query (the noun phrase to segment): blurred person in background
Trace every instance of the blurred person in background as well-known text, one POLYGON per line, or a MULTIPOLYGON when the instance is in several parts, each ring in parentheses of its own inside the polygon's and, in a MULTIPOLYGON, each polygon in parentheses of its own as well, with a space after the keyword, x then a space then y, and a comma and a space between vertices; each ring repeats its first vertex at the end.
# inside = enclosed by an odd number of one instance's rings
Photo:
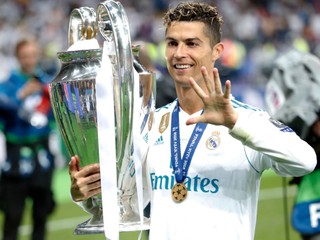
POLYGON ((26 38, 18 41, 15 50, 16 57, 20 67, 12 71, 8 79, 0 83, 0 129, 3 133, 5 137, 5 142, 6 158, 1 168, 0 185, 0 208, 4 214, 4 222, 2 235, 2 240, 14 240, 18 239, 18 228, 21 222, 26 204, 28 198, 32 199, 32 211, 33 225, 32 240, 45 240, 47 216, 54 211, 55 204, 51 187, 52 178, 54 167, 54 159, 49 147, 49 137, 52 130, 52 125, 53 115, 52 115, 47 83, 51 80, 38 66, 40 61, 40 49, 37 41, 33 38, 26 38))
POLYGON ((317 165, 315 171, 302 177, 294 177, 289 183, 298 185, 298 190, 292 212, 291 219, 292 225, 295 230, 301 234, 301 239, 306 240, 320 240, 320 217, 319 213, 320 209, 320 172, 319 168, 320 148, 320 74, 319 70, 320 66, 320 62, 319 58, 312 54, 291 49, 277 58, 273 65, 270 78, 266 88, 266 103, 269 113, 276 119, 283 122, 293 129, 297 134, 314 148, 317 156, 317 165))
POLYGON ((139 62, 149 71, 155 74, 156 78, 156 108, 162 107, 176 99, 177 95, 176 94, 174 83, 167 71, 161 71, 157 66, 156 59, 159 55, 163 56, 158 53, 159 49, 157 45, 152 43, 140 41, 135 44, 140 45, 139 58, 139 62))

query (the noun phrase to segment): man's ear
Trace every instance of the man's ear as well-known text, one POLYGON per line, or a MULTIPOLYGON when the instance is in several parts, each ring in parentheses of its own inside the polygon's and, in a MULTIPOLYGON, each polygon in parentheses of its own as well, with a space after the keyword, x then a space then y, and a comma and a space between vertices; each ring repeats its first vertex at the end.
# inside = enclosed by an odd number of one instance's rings
POLYGON ((212 61, 214 62, 222 55, 224 48, 224 47, 223 43, 220 42, 218 43, 213 47, 212 56, 212 61))

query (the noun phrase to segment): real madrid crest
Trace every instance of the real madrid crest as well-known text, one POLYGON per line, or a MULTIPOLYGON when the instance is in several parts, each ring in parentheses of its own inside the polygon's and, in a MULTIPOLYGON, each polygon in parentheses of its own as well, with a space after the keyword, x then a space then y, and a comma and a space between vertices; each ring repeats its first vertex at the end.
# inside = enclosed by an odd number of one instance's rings
POLYGON ((206 141, 206 146, 209 150, 213 150, 219 147, 221 142, 220 133, 219 131, 214 131, 206 141))

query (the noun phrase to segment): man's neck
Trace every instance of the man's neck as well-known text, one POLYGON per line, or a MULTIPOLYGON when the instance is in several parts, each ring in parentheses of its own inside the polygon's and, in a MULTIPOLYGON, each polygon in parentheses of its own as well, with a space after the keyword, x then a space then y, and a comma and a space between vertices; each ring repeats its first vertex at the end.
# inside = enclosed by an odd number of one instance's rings
POLYGON ((190 89, 179 89, 177 92, 178 99, 179 103, 179 105, 182 109, 182 110, 190 115, 191 115, 203 109, 203 103, 199 96, 195 93, 193 89, 189 88, 190 89))

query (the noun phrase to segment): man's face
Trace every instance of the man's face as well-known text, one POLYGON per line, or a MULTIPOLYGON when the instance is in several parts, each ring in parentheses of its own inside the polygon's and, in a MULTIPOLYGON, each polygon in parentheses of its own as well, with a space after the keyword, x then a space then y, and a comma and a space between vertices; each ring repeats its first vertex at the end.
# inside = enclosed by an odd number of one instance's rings
POLYGON ((199 85, 203 79, 200 69, 203 65, 206 67, 211 77, 214 63, 214 57, 213 59, 214 49, 210 45, 210 41, 209 37, 205 35, 204 30, 205 25, 201 22, 175 22, 170 26, 168 28, 166 34, 166 58, 168 71, 174 80, 177 86, 189 86, 188 79, 192 76, 199 85))
POLYGON ((21 46, 17 54, 17 57, 19 62, 21 66, 22 71, 29 74, 32 74, 34 70, 38 63, 39 55, 39 51, 36 44, 34 43, 28 43, 22 46, 21 46))

